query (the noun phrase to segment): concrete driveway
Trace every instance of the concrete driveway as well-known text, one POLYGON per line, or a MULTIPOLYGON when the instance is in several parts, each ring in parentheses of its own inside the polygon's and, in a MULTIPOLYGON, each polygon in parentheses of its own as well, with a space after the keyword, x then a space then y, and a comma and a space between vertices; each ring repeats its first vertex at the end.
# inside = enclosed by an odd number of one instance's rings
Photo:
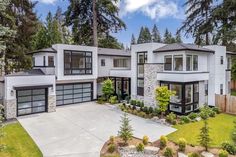
MULTIPOLYGON (((116 135, 119 129, 120 123, 120 117, 122 114, 122 112, 111 106, 99 105, 94 102, 90 102, 88 103, 78 104, 60 107, 58 107, 56 112, 49 113, 36 114, 17 118, 22 125, 27 131, 39 147, 45 157, 99 157, 100 151, 104 143, 108 140, 111 135, 116 135)), ((141 138, 145 135, 149 136, 151 141, 157 140, 161 135, 165 135, 175 131, 173 128, 160 125, 149 120, 146 120, 133 115, 129 115, 131 120, 131 124, 134 130, 134 136, 141 138)))

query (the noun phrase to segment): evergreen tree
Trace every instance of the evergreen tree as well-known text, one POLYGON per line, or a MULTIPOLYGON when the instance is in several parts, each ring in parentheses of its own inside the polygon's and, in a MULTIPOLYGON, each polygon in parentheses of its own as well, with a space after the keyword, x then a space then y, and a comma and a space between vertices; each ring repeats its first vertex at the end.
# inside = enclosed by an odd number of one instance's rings
POLYGON ((144 27, 141 27, 139 35, 137 42, 139 44, 145 43, 144 34, 144 27))
MULTIPOLYGON (((69 0, 69 5, 66 12, 65 11, 66 19, 66 25, 72 27, 72 33, 74 40, 77 44, 88 45, 94 45, 94 39, 93 41, 94 34, 93 30, 94 26, 94 22, 93 20, 95 16, 94 15, 94 0, 69 0)), ((108 34, 112 32, 116 32, 122 29, 126 28, 126 26, 124 22, 118 17, 119 9, 115 4, 118 0, 100 0, 96 1, 96 13, 97 31, 98 39, 103 37, 103 33, 108 34)))
POLYGON ((122 44, 118 42, 118 40, 114 37, 108 34, 103 34, 101 37, 101 34, 98 40, 98 46, 104 48, 110 48, 119 49, 123 49, 122 44))
POLYGON ((207 120, 204 120, 204 126, 201 128, 199 137, 199 141, 200 145, 201 145, 206 149, 204 150, 208 151, 208 148, 211 141, 209 133, 209 129, 207 120))
POLYGON ((114 94, 114 88, 112 80, 108 79, 106 80, 102 83, 102 92, 105 99, 106 97, 107 102, 108 101, 111 95, 114 94))
POLYGON ((15 0, 11 0, 11 2, 8 6, 5 12, 6 14, 11 15, 13 21, 14 21, 13 25, 11 20, 0 20, 0 23, 3 25, 11 27, 9 28, 16 31, 16 35, 14 39, 6 41, 5 66, 5 71, 7 74, 14 71, 19 71, 23 69, 27 69, 31 68, 31 58, 24 53, 26 53, 32 50, 32 47, 31 42, 33 38, 37 31, 36 27, 38 23, 38 21, 35 11, 34 13, 34 8, 36 4, 36 3, 29 0, 20 0, 22 1, 15 0))
POLYGON ((132 126, 130 125, 130 121, 126 112, 125 114, 124 112, 123 117, 121 117, 121 123, 120 132, 119 130, 118 134, 123 140, 126 145, 127 145, 128 139, 129 141, 132 137, 133 135, 132 131, 133 132, 132 126))
POLYGON ((136 40, 134 34, 132 34, 131 41, 131 45, 132 45, 136 44, 136 40))
POLYGON ((145 27, 144 30, 144 35, 143 35, 145 43, 151 43, 152 39, 152 37, 148 27, 145 27))
POLYGON ((159 31, 155 23, 152 30, 152 42, 162 43, 160 42, 163 42, 161 40, 161 36, 159 31))
POLYGON ((213 5, 213 0, 187 0, 184 5, 187 9, 185 13, 187 16, 180 30, 181 31, 185 30, 186 31, 185 35, 190 34, 195 38, 195 43, 198 44, 202 44, 202 37, 205 36, 205 44, 208 45, 209 45, 209 32, 210 34, 213 30, 212 13, 213 8, 212 3, 213 5))
POLYGON ((166 29, 164 34, 164 38, 163 41, 165 44, 169 44, 173 43, 173 38, 171 32, 170 33, 166 27, 166 29))
POLYGON ((181 35, 180 32, 177 31, 176 33, 175 42, 178 43, 182 43, 181 35))

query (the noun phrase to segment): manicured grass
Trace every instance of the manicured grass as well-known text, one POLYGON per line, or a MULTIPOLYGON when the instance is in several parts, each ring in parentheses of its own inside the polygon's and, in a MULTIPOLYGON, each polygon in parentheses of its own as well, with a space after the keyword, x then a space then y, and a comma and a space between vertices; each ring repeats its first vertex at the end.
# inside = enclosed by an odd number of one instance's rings
POLYGON ((231 90, 231 95, 236 96, 236 90, 231 90))
POLYGON ((4 135, 3 140, 4 141, 0 141, 7 146, 6 147, 0 154, 1 157, 41 157, 43 156, 41 152, 37 146, 34 142, 21 125, 17 122, 15 123, 7 124, 4 128, 5 137, 4 135))
MULTIPOLYGON (((220 114, 213 118, 209 118, 208 122, 210 129, 210 136, 212 140, 211 144, 209 145, 212 147, 220 147, 222 142, 227 141, 232 142, 231 135, 234 125, 233 126, 233 121, 236 120, 236 116, 234 116, 226 114, 220 114)), ((169 135, 168 136, 169 140, 174 141, 172 142, 177 142, 179 138, 185 138, 189 144, 198 145, 199 145, 198 140, 200 129, 203 125, 203 121, 199 121, 201 122, 196 122, 182 125, 178 125, 174 126, 177 130, 178 129, 177 131, 169 135)))

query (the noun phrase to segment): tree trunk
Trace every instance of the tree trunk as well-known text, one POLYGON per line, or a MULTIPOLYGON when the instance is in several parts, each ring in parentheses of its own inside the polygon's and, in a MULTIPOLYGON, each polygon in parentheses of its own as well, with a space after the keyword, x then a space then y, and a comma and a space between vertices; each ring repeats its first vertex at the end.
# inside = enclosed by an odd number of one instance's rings
MULTIPOLYGON (((206 40, 205 43, 207 45, 209 45, 209 36, 208 32, 206 32, 205 39, 206 40)), ((208 11, 206 9, 206 21, 208 21, 208 11)), ((208 9, 209 9, 209 8, 208 7, 208 9)))
POLYGON ((96 4, 96 0, 93 0, 93 45, 96 47, 98 47, 98 43, 97 30, 97 13, 96 4))

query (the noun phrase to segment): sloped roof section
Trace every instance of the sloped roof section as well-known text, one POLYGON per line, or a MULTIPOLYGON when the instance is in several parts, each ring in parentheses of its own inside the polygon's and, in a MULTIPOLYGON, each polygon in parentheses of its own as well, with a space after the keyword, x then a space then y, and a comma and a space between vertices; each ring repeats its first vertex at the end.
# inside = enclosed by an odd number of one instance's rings
POLYGON ((130 57, 131 56, 131 52, 129 51, 124 50, 120 49, 116 49, 104 48, 98 48, 98 55, 113 56, 123 56, 130 57))
POLYGON ((50 53, 54 53, 58 52, 54 49, 50 47, 51 48, 46 48, 33 51, 28 53, 29 54, 40 53, 45 52, 50 53))
POLYGON ((41 75, 45 75, 45 73, 40 69, 30 69, 32 70, 19 71, 21 72, 13 73, 6 76, 34 76, 41 75))
POLYGON ((205 52, 214 53, 214 51, 206 48, 204 48, 200 46, 193 44, 177 43, 173 43, 175 44, 169 44, 159 48, 153 51, 156 52, 163 52, 176 51, 189 50, 194 51, 205 52))
POLYGON ((232 55, 236 55, 236 52, 228 51, 227 50, 227 54, 232 55))

